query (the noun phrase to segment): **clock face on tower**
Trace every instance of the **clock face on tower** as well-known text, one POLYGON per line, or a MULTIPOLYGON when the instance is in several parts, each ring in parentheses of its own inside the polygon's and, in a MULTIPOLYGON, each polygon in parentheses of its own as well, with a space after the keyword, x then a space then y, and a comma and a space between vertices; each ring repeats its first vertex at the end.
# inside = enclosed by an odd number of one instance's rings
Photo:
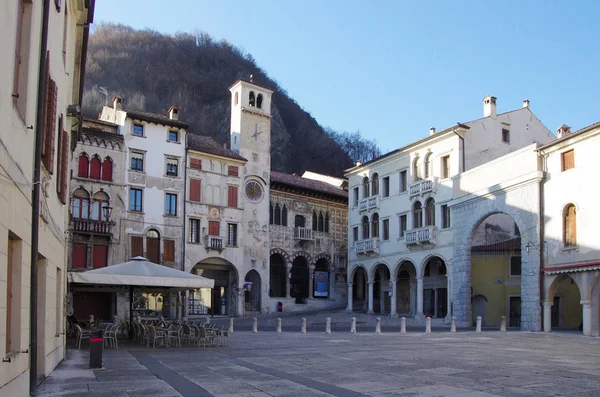
POLYGON ((255 126, 254 131, 251 136, 252 138, 253 143, 258 145, 262 145, 266 142, 266 138, 264 132, 258 128, 258 126, 255 122, 255 126))
POLYGON ((245 185, 245 195, 248 200, 255 203, 260 201, 264 194, 263 188, 260 183, 254 180, 249 180, 245 185))

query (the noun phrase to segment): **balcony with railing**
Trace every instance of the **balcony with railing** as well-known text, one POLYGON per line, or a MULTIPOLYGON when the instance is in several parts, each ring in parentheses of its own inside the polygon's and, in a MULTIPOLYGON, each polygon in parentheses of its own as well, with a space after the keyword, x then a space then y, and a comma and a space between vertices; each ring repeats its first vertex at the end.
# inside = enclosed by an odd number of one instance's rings
POLYGON ((409 245, 435 244, 437 236, 437 228, 434 226, 428 226, 424 227, 407 231, 405 236, 406 244, 409 245))
POLYGON ((310 241, 314 240, 313 231, 312 229, 304 227, 295 227, 294 230, 294 240, 310 241))
POLYGON ((379 253, 380 241, 378 237, 374 237, 376 238, 371 238, 363 240, 356 241, 354 247, 356 254, 360 254, 379 253))
POLYGON ((101 235, 112 235, 112 230, 113 221, 106 221, 89 219, 77 218, 72 218, 70 224, 70 228, 72 232, 79 233, 101 235))
POLYGON ((436 184, 434 180, 420 180, 414 183, 409 186, 409 193, 410 197, 435 191, 436 184))
POLYGON ((359 201, 359 212, 360 212, 373 209, 378 209, 380 205, 380 200, 379 195, 375 195, 375 196, 368 197, 363 199, 359 201))
POLYGON ((215 236, 209 235, 205 237, 205 248, 208 250, 216 250, 220 251, 224 249, 224 239, 219 236, 215 236))

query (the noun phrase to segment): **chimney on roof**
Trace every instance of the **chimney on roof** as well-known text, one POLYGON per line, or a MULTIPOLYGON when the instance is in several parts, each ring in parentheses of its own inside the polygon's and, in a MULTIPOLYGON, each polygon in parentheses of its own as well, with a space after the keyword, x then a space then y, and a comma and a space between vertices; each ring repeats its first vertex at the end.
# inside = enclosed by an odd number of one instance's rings
POLYGON ((168 112, 169 118, 169 119, 174 120, 178 120, 178 116, 179 110, 178 106, 175 105, 170 107, 168 112))
POLYGON ((430 127, 429 134, 430 136, 435 134, 436 132, 436 128, 434 127, 430 127))
POLYGON ((496 100, 497 98, 493 96, 488 95, 483 99, 484 107, 484 117, 489 117, 496 118, 497 114, 496 109, 496 100))
POLYGON ((361 165, 361 161, 360 160, 356 160, 356 165, 357 167, 361 165))
POLYGON ((227 149, 227 142, 223 142, 223 148, 227 149))
POLYGON ((530 101, 528 99, 524 99, 526 100, 523 100, 523 104, 522 107, 525 108, 529 108, 530 104, 530 101))
POLYGON ((123 99, 122 97, 117 95, 113 99, 113 107, 115 111, 120 110, 122 110, 122 103, 123 99))
POLYGON ((570 134, 571 132, 571 127, 566 125, 567 124, 562 124, 557 130, 557 134, 559 139, 564 137, 570 134))

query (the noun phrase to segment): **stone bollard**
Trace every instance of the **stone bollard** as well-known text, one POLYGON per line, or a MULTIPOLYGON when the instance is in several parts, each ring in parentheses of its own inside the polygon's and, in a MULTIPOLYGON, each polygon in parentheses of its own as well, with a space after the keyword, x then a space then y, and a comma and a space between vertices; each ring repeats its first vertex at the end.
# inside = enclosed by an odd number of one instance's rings
POLYGON ((253 320, 253 327, 252 331, 253 333, 257 333, 258 331, 258 321, 256 317, 254 317, 253 320))
POLYGON ((375 332, 377 334, 381 334, 381 318, 377 317, 376 319, 376 323, 375 332))
POLYGON ((210 317, 206 317, 206 324, 210 324, 210 317))
POLYGON ((306 318, 302 318, 302 322, 301 331, 302 334, 306 334, 307 332, 307 320, 306 318))
POLYGON ((401 328, 400 333, 402 334, 406 334, 406 319, 407 318, 403 317, 401 319, 401 328))
POLYGON ((476 332, 481 332, 482 318, 481 316, 477 316, 476 328, 476 332))
POLYGON ((281 318, 277 318, 277 327, 276 331, 277 333, 281 333, 282 331, 282 322, 281 318))
POLYGON ((451 320, 451 331, 452 333, 456 333, 456 317, 453 316, 451 320))
POLYGON ((332 318, 328 317, 326 319, 326 326, 325 333, 327 334, 331 334, 331 319, 332 318))
POLYGON ((230 322, 228 331, 229 333, 233 333, 234 331, 234 319, 232 318, 230 318, 230 322))
POLYGON ((356 317, 352 317, 351 327, 350 329, 350 333, 355 334, 356 332, 356 317))
POLYGON ((506 332, 506 318, 507 317, 503 316, 501 318, 501 324, 500 331, 505 332, 506 332))
POLYGON ((432 318, 428 317, 426 319, 426 328, 425 332, 427 333, 431 333, 431 319, 432 318))

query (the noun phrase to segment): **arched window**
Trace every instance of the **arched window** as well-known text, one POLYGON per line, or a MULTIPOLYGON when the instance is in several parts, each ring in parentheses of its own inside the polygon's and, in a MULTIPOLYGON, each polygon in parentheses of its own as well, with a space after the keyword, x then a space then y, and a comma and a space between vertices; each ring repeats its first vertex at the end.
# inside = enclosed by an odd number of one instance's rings
POLYGON ((428 226, 434 226, 435 224, 435 202, 433 198, 429 198, 426 202, 425 213, 425 225, 428 226))
POLYGON ((369 179, 368 177, 364 177, 363 180, 363 198, 365 198, 369 197, 369 179))
POLYGON ((90 165, 90 178, 100 180, 101 178, 101 162, 100 158, 96 155, 94 155, 91 160, 90 165))
POLYGON ((427 179, 431 177, 432 175, 432 168, 431 159, 432 155, 433 154, 429 153, 425 156, 424 163, 424 178, 427 179))
POLYGON ((565 207, 563 215, 563 242, 565 247, 573 247, 577 245, 576 230, 576 208, 574 204, 570 204, 565 207))
POLYGON ((324 231, 324 218, 322 212, 319 212, 318 219, 318 231, 324 231))
POLYGON ((101 191, 94 193, 93 199, 92 208, 90 216, 91 219, 96 220, 106 221, 105 210, 103 209, 109 207, 109 198, 107 194, 101 191))
POLYGON ((286 205, 283 205, 281 215, 281 225, 284 226, 288 226, 287 211, 286 205))
POLYGON ((367 216, 363 216, 362 221, 362 238, 364 239, 368 239, 369 237, 369 220, 367 216))
POLYGON ((274 224, 274 211, 272 203, 270 201, 269 214, 269 224, 274 224))
POLYGON ((78 177, 87 178, 89 177, 89 159, 86 153, 82 152, 79 157, 78 168, 78 177))
POLYGON ((312 220, 312 229, 313 231, 317 231, 318 229, 318 222, 317 215, 315 211, 313 211, 312 220))
POLYGON ((372 175, 371 182, 371 194, 372 196, 380 194, 379 193, 379 177, 377 173, 376 173, 372 175))
POLYGON ((413 207, 413 227, 414 229, 419 228, 421 228, 423 224, 422 221, 422 204, 418 201, 416 201, 413 207))
POLYGON ((110 157, 106 157, 103 162, 102 165, 102 180, 105 181, 112 181, 112 175, 113 165, 112 161, 110 157))
POLYGON ((372 224, 371 229, 372 227, 371 233, 371 237, 379 237, 379 217, 378 213, 374 213, 372 216, 372 220, 371 221, 372 224))
POLYGON ((250 91, 249 96, 249 106, 254 107, 255 105, 255 93, 252 91, 250 91))
POLYGON ((238 93, 237 91, 234 95, 234 105, 237 105, 239 101, 239 98, 238 93))
POLYGON ((274 224, 277 225, 281 225, 281 209, 279 205, 280 204, 276 204, 274 211, 274 224))
POLYGON ((258 94, 257 96, 256 103, 256 107, 260 109, 261 108, 262 108, 263 95, 262 94, 258 94))
POLYGON ((305 227, 305 217, 301 215, 295 215, 295 219, 294 226, 297 227, 305 227))
POLYGON ((413 181, 417 181, 421 179, 420 175, 419 164, 419 159, 417 156, 413 161, 413 181))
POLYGON ((324 231, 327 233, 329 233, 329 216, 328 211, 325 216, 324 227, 324 231))
POLYGON ((73 194, 72 205, 72 215, 74 219, 88 219, 89 215, 89 193, 84 189, 80 188, 75 190, 73 194))

